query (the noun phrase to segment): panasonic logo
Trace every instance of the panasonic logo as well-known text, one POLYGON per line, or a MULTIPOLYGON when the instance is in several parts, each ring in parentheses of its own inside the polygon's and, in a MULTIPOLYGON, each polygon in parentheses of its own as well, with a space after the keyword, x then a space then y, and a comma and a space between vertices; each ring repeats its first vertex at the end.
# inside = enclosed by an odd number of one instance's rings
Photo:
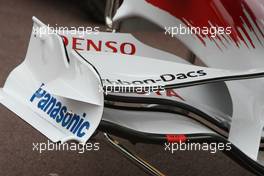
POLYGON ((85 121, 86 113, 83 113, 82 116, 79 115, 75 113, 71 112, 67 106, 63 105, 63 103, 58 100, 49 93, 43 89, 41 88, 45 85, 43 83, 38 90, 34 93, 30 99, 30 102, 35 103, 40 110, 44 112, 52 119, 58 124, 64 128, 70 131, 70 132, 78 137, 82 137, 86 134, 85 131, 89 130, 90 124, 86 119, 85 121))

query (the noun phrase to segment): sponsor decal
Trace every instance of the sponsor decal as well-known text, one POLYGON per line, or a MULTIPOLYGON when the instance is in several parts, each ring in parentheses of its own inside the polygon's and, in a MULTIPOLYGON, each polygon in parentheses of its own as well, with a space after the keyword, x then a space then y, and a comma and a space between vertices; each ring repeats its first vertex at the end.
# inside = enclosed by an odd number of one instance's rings
POLYGON ((167 83, 168 83, 175 80, 183 80, 183 79, 199 77, 205 76, 208 74, 203 70, 200 70, 196 71, 191 71, 186 73, 168 74, 163 74, 157 79, 149 79, 141 80, 127 81, 119 79, 118 79, 114 81, 109 79, 102 79, 103 83, 113 85, 136 85, 151 84, 160 82, 167 83))
POLYGON ((128 42, 107 41, 103 40, 96 40, 80 38, 74 37, 68 38, 62 35, 64 43, 67 47, 69 45, 73 49, 83 51, 92 51, 105 52, 122 53, 120 54, 135 55, 136 53, 136 45, 132 43, 128 42))
POLYGON ((70 108, 65 105, 60 101, 54 97, 52 95, 42 88, 45 84, 42 84, 39 89, 34 92, 30 99, 30 102, 35 104, 39 110, 43 111, 45 113, 55 122, 62 127, 68 130, 73 134, 80 138, 84 136, 89 128, 90 127, 90 123, 85 119, 86 115, 86 112, 81 115, 79 115, 70 111, 70 108))

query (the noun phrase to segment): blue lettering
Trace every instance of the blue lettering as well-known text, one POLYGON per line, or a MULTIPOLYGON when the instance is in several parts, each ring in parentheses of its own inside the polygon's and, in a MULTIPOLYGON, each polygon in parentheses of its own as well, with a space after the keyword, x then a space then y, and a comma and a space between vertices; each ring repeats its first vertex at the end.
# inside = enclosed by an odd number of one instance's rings
POLYGON ((71 131, 75 128, 78 123, 80 119, 80 116, 76 114, 75 113, 67 127, 67 129, 69 129, 73 123, 74 123, 74 124, 71 129, 71 131))
POLYGON ((36 98, 40 99, 37 103, 37 107, 42 110, 42 111, 47 113, 51 118, 55 120, 56 123, 61 124, 61 126, 66 128, 66 129, 71 131, 71 132, 79 137, 83 137, 86 133, 85 134, 85 130, 88 130, 91 124, 87 121, 85 121, 86 113, 83 113, 83 116, 81 117, 77 114, 68 112, 68 108, 65 106, 63 106, 63 104, 50 94, 41 88, 45 84, 42 84, 38 90, 34 93, 30 99, 30 102, 33 102, 36 98))
POLYGON ((61 102, 57 102, 57 103, 54 109, 51 111, 50 115, 54 120, 59 113, 61 109, 61 105, 62 107, 61 102))
POLYGON ((42 111, 43 110, 50 100, 51 97, 50 94, 46 94, 43 99, 40 100, 38 104, 38 109, 39 107, 42 111))
POLYGON ((66 113, 66 116, 65 114, 64 118, 62 122, 62 126, 64 127, 68 125, 71 120, 71 119, 73 115, 72 113, 66 113), (68 119, 67 120, 67 118, 68 118, 68 119))
POLYGON ((56 121, 58 123, 59 123, 63 120, 64 116, 67 111, 67 108, 64 106, 63 106, 60 112, 60 116, 57 116, 56 121))
POLYGON ((86 123, 85 121, 79 129, 77 133, 78 138, 79 137, 83 137, 85 134, 85 132, 82 132, 84 128, 87 129, 89 129, 90 124, 89 123, 87 120, 86 123))
POLYGON ((39 98, 43 97, 46 93, 46 91, 41 88, 44 84, 42 84, 40 88, 34 93, 30 99, 31 102, 33 102, 36 97, 39 98))

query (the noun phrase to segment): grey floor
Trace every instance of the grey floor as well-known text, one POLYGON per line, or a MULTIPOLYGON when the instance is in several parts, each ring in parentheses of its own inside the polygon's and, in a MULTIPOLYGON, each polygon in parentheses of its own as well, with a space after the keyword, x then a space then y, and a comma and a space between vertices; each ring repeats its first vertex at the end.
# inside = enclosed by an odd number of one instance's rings
MULTIPOLYGON (((148 175, 124 158, 109 145, 103 138, 101 133, 95 137, 94 141, 100 142, 100 152, 88 152, 84 154, 78 154, 75 152, 46 152, 41 154, 32 151, 32 143, 48 141, 45 137, 3 106, 0 106, 0 175, 11 176, 15 175, 20 176, 47 176, 51 175, 68 176, 104 176, 113 175, 117 176, 121 175, 140 176, 148 175)), ((0 86, 2 87, 7 76, 14 67, 23 61, 26 52, 32 25, 31 16, 36 16, 44 22, 52 25, 73 26, 91 26, 96 25, 80 7, 76 1, 62 0, 8 0, 10 1, 0 0, 0 86)), ((208 152, 178 152, 172 155, 163 152, 163 148, 159 146, 141 144, 133 145, 125 141, 123 141, 131 150, 137 153, 166 174, 171 176, 194 175, 204 176, 211 175, 240 175, 247 176, 252 175, 221 153, 211 154, 208 152)), ((172 50, 183 57, 187 57, 189 52, 180 46, 175 49, 168 47, 168 41, 155 36, 151 32, 147 34, 137 33, 140 38, 144 38, 145 42, 154 46, 163 42, 163 49, 172 50)))

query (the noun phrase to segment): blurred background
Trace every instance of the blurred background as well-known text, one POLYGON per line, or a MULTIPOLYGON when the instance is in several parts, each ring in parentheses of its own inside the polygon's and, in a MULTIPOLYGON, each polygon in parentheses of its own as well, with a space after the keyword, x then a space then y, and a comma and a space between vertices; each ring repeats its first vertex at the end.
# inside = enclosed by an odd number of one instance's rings
MULTIPOLYGON (((91 141, 100 143, 100 151, 93 151, 80 154, 74 151, 47 151, 41 154, 32 150, 32 143, 41 142, 47 142, 47 138, 18 117, 3 106, 0 106, 0 175, 12 176, 14 175, 25 176, 112 176, 122 176, 126 175, 131 176, 147 176, 147 174, 124 157, 109 145, 100 132, 91 141)), ((61 26, 75 27, 82 26, 99 26, 101 31, 106 31, 106 27, 104 23, 104 14, 105 0, 8 0, 10 1, 0 0, 0 83, 2 87, 10 71, 23 61, 26 53, 32 26, 32 16, 35 16, 46 24, 61 26)), ((151 163, 167 175, 172 176, 197 175, 201 176, 216 175, 224 176, 227 175, 252 175, 220 152, 213 154, 202 151, 197 152, 185 151, 181 151, 172 155, 164 152, 164 147, 160 146, 141 144, 134 145, 123 139, 119 140, 132 151, 151 163)), ((163 31, 150 23, 140 19, 131 19, 122 24, 120 32, 130 32, 140 40, 149 45, 175 54, 186 59, 190 59, 191 53, 178 41, 169 37, 164 35, 163 31), (135 22, 141 25, 134 26, 135 22)))

